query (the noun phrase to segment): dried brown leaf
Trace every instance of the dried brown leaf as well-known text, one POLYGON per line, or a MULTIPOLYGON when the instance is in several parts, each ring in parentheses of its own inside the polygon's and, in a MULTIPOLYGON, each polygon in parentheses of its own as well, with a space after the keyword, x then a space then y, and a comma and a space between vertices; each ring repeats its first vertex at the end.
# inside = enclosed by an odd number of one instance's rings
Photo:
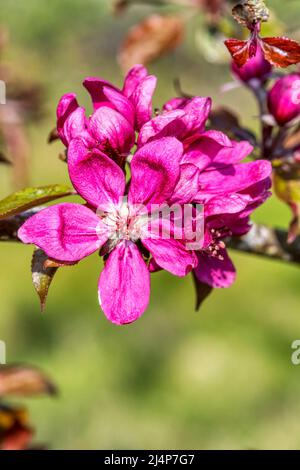
POLYGON ((36 249, 33 254, 31 268, 33 285, 38 295, 40 300, 41 310, 43 312, 47 300, 48 292, 54 276, 57 270, 56 266, 49 267, 45 266, 46 261, 48 260, 48 256, 40 249, 36 249))
POLYGON ((44 394, 56 394, 56 388, 52 382, 39 370, 30 366, 16 365, 0 366, 0 396, 13 395, 32 396, 44 394))
POLYGON ((145 20, 131 28, 126 37, 121 48, 118 58, 120 64, 123 70, 126 71, 135 64, 148 64, 162 55, 176 48, 182 41, 184 33, 184 24, 181 16, 161 15, 154 14, 148 17, 145 20))

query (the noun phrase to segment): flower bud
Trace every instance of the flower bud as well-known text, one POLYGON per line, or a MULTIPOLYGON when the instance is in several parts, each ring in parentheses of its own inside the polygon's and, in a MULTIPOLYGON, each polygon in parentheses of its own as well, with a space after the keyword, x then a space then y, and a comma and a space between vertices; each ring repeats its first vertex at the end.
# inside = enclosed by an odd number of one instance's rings
POLYGON ((245 83, 249 83, 250 81, 255 79, 261 82, 265 81, 272 70, 272 66, 264 57, 264 55, 260 47, 257 47, 256 55, 252 58, 247 61, 246 64, 239 68, 235 61, 233 61, 231 66, 233 74, 241 81, 245 83))
POLYGON ((300 73, 294 73, 285 76, 277 80, 271 89, 268 94, 268 106, 269 110, 279 125, 284 125, 290 122, 294 119, 300 116, 300 73))

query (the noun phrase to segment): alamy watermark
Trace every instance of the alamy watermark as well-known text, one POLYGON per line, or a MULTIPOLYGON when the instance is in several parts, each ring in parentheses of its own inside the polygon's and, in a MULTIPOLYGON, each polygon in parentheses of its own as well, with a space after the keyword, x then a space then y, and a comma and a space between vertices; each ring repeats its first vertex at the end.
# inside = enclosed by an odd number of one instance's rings
MULTIPOLYGON (((186 250, 198 250, 202 248, 204 236, 204 212, 203 205, 199 204, 179 204, 175 203, 171 205, 165 204, 151 204, 147 206, 142 204, 135 204, 128 201, 128 197, 126 196, 121 198, 117 204, 112 203, 103 205, 97 209, 97 214, 100 220, 96 232, 100 239, 107 234, 113 246, 122 240, 129 240, 134 242, 145 239, 149 239, 177 240, 184 244, 186 250)), ((88 228, 86 234, 90 233, 88 228)))
POLYGON ((291 361, 293 365, 299 365, 300 363, 300 341, 299 339, 292 341, 291 347, 294 351, 291 355, 291 361))
POLYGON ((6 344, 5 342, 0 340, 0 365, 5 365, 6 363, 6 344))
POLYGON ((0 80, 0 105, 2 104, 6 104, 6 85, 4 81, 0 80))
POLYGON ((300 103, 300 79, 298 80, 296 80, 292 85, 292 94, 291 99, 294 104, 299 105, 300 103))

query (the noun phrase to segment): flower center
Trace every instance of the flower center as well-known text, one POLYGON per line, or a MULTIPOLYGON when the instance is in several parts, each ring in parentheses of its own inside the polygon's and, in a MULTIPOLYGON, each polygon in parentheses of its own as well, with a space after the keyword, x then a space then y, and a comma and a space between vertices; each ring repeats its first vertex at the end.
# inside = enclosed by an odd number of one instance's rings
POLYGON ((113 208, 106 216, 102 221, 111 229, 111 234, 110 238, 117 241, 124 240, 130 240, 134 242, 141 238, 143 230, 142 229, 145 219, 140 215, 134 209, 129 206, 127 202, 123 202, 119 207, 113 208))

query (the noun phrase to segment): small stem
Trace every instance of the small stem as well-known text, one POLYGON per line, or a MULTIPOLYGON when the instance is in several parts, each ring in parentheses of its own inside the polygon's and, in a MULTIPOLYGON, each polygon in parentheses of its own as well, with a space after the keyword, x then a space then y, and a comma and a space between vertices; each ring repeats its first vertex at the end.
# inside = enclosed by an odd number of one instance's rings
POLYGON ((257 100, 259 109, 261 124, 261 158, 270 159, 270 149, 272 144, 272 140, 273 126, 268 124, 264 121, 263 117, 268 114, 267 103, 267 92, 263 86, 259 85, 260 86, 250 84, 249 87, 253 93, 257 100))
POLYGON ((235 250, 260 256, 271 259, 279 260, 290 263, 300 264, 300 237, 297 237, 295 241, 289 245, 288 241, 288 235, 287 231, 270 227, 263 225, 254 223, 250 231, 245 235, 241 237, 233 237, 227 240, 227 246, 235 250))

